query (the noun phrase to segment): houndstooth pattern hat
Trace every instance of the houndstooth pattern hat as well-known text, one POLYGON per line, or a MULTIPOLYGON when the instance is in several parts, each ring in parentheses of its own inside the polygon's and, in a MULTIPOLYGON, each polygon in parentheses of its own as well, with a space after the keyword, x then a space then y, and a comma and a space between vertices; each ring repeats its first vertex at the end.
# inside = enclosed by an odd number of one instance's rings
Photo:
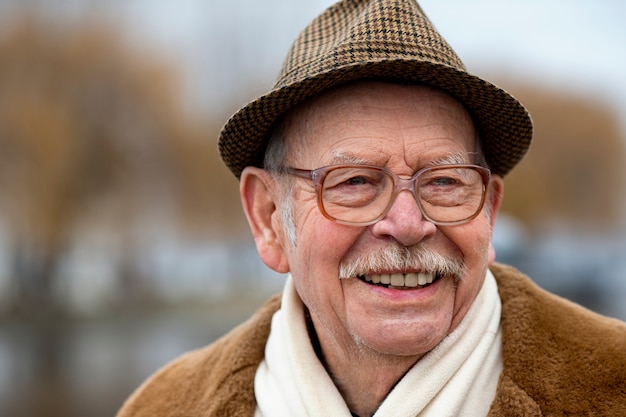
POLYGON ((388 79, 429 85, 446 92, 463 104, 471 114, 482 141, 481 145, 493 174, 505 175, 521 160, 528 149, 532 138, 532 122, 526 109, 510 94, 490 83, 467 72, 460 59, 428 19, 418 4, 413 0, 343 0, 330 7, 310 23, 294 42, 287 56, 276 83, 271 91, 246 105, 231 117, 221 131, 218 144, 221 158, 238 179, 246 166, 262 166, 266 146, 273 125, 287 111, 307 99, 337 85, 361 79, 388 79))

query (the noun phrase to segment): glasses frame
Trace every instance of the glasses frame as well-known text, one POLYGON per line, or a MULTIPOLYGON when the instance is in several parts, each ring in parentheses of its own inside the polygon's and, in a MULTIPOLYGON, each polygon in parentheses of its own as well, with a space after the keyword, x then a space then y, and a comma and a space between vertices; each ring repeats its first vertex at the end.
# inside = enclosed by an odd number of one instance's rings
POLYGON ((486 192, 492 174, 489 169, 481 166, 470 164, 449 164, 439 165, 423 168, 409 178, 403 178, 386 168, 372 165, 358 164, 340 164, 326 166, 311 170, 288 167, 281 168, 284 172, 313 182, 316 194, 318 208, 324 217, 336 223, 353 226, 368 226, 376 223, 384 218, 391 209, 399 193, 403 191, 409 191, 413 196, 422 216, 428 221, 438 226, 453 226, 466 223, 477 217, 483 208, 486 198, 486 192), (326 212, 322 197, 322 187, 325 179, 330 172, 343 168, 366 168, 385 173, 392 178, 394 186, 392 194, 386 207, 379 216, 369 222, 351 222, 334 218, 326 212), (467 168, 477 171, 481 176, 483 184, 481 201, 475 212, 471 216, 455 221, 438 221, 431 218, 425 211, 421 204, 417 187, 417 180, 425 173, 446 169, 454 169, 456 168, 467 168))

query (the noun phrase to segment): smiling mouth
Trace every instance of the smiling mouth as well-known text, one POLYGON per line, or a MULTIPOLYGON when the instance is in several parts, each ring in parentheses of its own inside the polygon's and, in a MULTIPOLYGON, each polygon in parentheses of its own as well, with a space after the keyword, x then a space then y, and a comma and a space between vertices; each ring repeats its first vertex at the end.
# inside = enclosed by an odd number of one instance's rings
POLYGON ((391 289, 409 290, 423 288, 428 286, 442 278, 444 274, 439 272, 435 273, 409 273, 405 274, 401 273, 385 274, 359 275, 358 278, 362 281, 368 284, 382 286, 391 289))

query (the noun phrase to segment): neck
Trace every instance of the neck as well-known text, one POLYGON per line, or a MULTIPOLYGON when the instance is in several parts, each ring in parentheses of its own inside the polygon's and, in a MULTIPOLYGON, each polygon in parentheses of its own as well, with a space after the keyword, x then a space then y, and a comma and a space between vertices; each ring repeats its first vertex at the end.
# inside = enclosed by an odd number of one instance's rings
POLYGON ((307 317, 309 325, 309 334, 317 355, 320 359, 353 415, 360 417, 369 417, 373 415, 389 393, 397 383, 420 358, 415 356, 403 357, 384 355, 365 346, 356 346, 347 352, 337 341, 320 339, 311 318, 307 317))

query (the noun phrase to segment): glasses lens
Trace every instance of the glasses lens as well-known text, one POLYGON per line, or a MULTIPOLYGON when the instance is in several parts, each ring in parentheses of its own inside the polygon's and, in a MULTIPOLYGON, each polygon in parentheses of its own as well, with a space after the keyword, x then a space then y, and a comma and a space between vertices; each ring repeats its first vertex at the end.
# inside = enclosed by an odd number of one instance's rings
POLYGON ((434 221, 444 223, 451 223, 465 220, 473 217, 482 207, 484 195, 483 177, 478 170, 469 167, 441 168, 437 167, 424 172, 419 176, 417 187, 421 206, 426 216, 434 221))
POLYGON ((322 184, 322 202, 323 208, 327 214, 337 220, 353 223, 363 223, 371 221, 382 214, 391 198, 394 186, 392 177, 384 171, 371 168, 357 167, 338 167, 328 172, 322 184))

